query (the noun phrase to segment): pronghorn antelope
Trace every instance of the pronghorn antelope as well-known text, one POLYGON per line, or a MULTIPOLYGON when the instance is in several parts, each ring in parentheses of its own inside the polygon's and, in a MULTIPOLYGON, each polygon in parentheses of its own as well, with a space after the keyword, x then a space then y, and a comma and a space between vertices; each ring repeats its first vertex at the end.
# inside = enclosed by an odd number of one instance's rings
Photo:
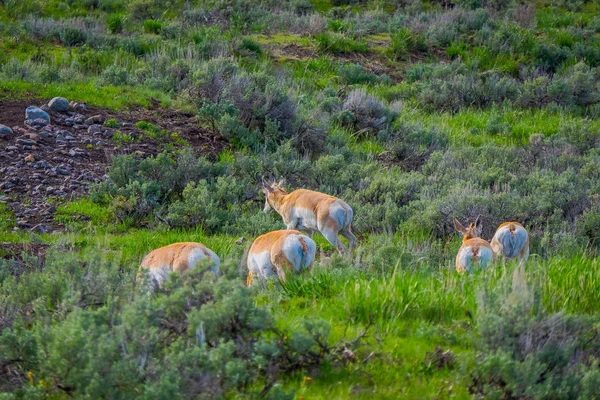
POLYGON ((342 200, 335 197, 318 192, 304 189, 298 189, 288 194, 282 187, 282 182, 262 186, 266 198, 264 212, 268 212, 272 208, 281 216, 288 230, 297 229, 306 232, 310 238, 315 231, 319 232, 342 254, 346 254, 346 249, 338 237, 340 233, 348 239, 349 245, 348 253, 351 257, 356 238, 351 230, 353 212, 350 206, 342 200))
POLYGON ((296 230, 277 230, 258 237, 253 243, 248 253, 247 260, 248 273, 246 285, 250 285, 254 279, 259 278, 263 279, 278 276, 280 280, 285 281, 287 272, 298 272, 311 269, 315 259, 316 249, 316 243, 309 237, 296 230))
POLYGON ((456 257, 456 268, 459 273, 465 271, 472 272, 472 265, 477 264, 484 268, 494 260, 494 252, 488 242, 480 238, 481 232, 481 218, 479 215, 476 222, 471 224, 466 228, 454 217, 454 224, 456 229, 463 234, 463 242, 456 257))
POLYGON ((502 256, 508 259, 516 258, 522 266, 524 265, 528 258, 529 254, 529 237, 527 231, 520 223, 514 222, 505 222, 499 226, 490 243, 493 250, 498 256, 502 256))
POLYGON ((214 252, 200 243, 194 242, 181 242, 162 247, 154 250, 144 257, 140 266, 140 272, 145 270, 149 281, 153 287, 160 287, 167 279, 168 273, 173 272, 180 273, 195 266, 203 260, 208 259, 212 265, 212 271, 217 275, 220 264, 220 259, 214 252))

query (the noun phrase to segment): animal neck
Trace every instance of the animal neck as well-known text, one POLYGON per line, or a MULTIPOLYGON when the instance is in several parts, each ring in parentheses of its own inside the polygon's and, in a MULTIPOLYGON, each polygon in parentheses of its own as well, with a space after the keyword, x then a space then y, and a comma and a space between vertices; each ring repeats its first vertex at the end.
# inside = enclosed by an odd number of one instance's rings
POLYGON ((464 243, 465 241, 477 238, 477 236, 470 232, 468 232, 464 235, 463 240, 464 243))
POLYGON ((283 204, 283 201, 287 195, 285 192, 275 192, 271 194, 269 198, 271 207, 277 212, 280 213, 282 204, 283 204))

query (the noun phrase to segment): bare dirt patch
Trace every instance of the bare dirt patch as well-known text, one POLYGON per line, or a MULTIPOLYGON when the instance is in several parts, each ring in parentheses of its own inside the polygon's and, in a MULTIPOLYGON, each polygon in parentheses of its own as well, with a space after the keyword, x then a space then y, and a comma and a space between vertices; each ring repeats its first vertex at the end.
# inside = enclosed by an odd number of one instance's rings
POLYGON ((186 112, 156 108, 152 109, 136 109, 120 112, 97 107, 72 104, 71 109, 65 112, 55 112, 46 107, 42 107, 51 115, 50 125, 25 124, 25 109, 31 105, 41 106, 47 104, 47 99, 29 99, 10 101, 0 101, 0 123, 13 129, 13 134, 0 135, 0 201, 8 204, 15 213, 18 228, 44 232, 62 228, 61 224, 55 223, 53 214, 58 205, 70 200, 87 195, 90 184, 102 181, 113 157, 117 155, 130 154, 143 158, 158 154, 168 145, 177 148, 187 145, 165 134, 156 140, 148 136, 147 132, 135 126, 138 121, 146 121, 170 133, 175 133, 182 139, 199 155, 214 157, 228 144, 221 137, 201 128, 196 116, 186 112), (110 124, 104 124, 109 120, 115 120, 110 124))

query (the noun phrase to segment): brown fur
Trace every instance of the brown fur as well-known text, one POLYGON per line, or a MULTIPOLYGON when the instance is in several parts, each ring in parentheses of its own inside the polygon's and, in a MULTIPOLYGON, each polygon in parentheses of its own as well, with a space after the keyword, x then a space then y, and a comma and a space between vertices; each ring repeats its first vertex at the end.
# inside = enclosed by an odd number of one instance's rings
POLYGON ((347 251, 338 236, 340 234, 348 239, 350 248, 348 254, 351 254, 356 241, 356 238, 352 232, 348 213, 349 206, 339 198, 315 191, 304 189, 298 189, 288 194, 277 182, 269 186, 263 188, 268 203, 270 207, 280 214, 289 229, 304 229, 308 232, 309 236, 315 231, 319 231, 325 236, 328 241, 336 247, 342 255, 347 251), (304 209, 313 213, 316 220, 316 227, 309 228, 299 226, 294 226, 295 222, 292 211, 292 209, 304 209), (345 213, 344 221, 342 224, 330 215, 331 207, 336 202, 342 203, 345 213))
POLYGON ((463 267, 460 263, 460 255, 464 247, 471 247, 472 251, 472 256, 471 260, 475 263, 479 262, 480 252, 480 247, 485 247, 492 251, 492 254, 494 254, 492 247, 486 240, 480 238, 477 231, 480 230, 480 217, 478 217, 475 224, 470 223, 468 228, 466 228, 454 217, 454 224, 456 229, 463 234, 463 241, 456 257, 456 269, 460 272, 464 271, 463 267))
MULTIPOLYGON (((523 225, 520 223, 512 221, 508 221, 510 222, 505 222, 499 225, 498 230, 506 226, 508 226, 510 231, 513 236, 515 235, 517 226, 522 228, 525 229, 523 225)), ((520 251, 519 251, 517 259, 522 259, 525 255, 529 248, 530 243, 530 239, 529 235, 528 235, 526 243, 523 247, 520 251)))
MULTIPOLYGON (((293 269, 291 264, 283 252, 283 246, 287 237, 291 235, 302 235, 301 231, 293 230, 276 230, 258 237, 253 243, 249 250, 248 255, 261 253, 265 251, 269 251, 271 262, 276 269, 275 271, 281 280, 285 281, 285 275, 293 269)), ((302 246, 302 250, 306 254, 308 247, 301 236, 299 240, 302 246)), ((246 282, 248 286, 254 280, 249 271, 246 282)), ((309 268, 309 271, 312 267, 312 264, 309 268)))
POLYGON ((188 259, 190 252, 195 249, 200 248, 204 253, 206 257, 210 259, 210 257, 206 250, 206 248, 203 244, 195 242, 182 242, 180 243, 176 243, 156 249, 149 253, 141 262, 140 269, 151 269, 158 268, 165 265, 168 265, 171 271, 181 273, 189 268, 188 259))

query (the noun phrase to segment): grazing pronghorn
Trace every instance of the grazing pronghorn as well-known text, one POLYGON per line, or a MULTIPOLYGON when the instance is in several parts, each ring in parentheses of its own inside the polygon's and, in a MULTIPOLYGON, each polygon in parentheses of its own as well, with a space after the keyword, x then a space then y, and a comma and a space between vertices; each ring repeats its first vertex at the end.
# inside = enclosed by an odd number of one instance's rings
POLYGON ((140 272, 145 270, 149 281, 153 287, 160 287, 167 279, 168 273, 173 272, 180 273, 195 266, 203 260, 209 259, 212 265, 212 271, 217 275, 220 264, 220 259, 214 252, 200 243, 194 242, 181 242, 162 247, 154 250, 144 257, 140 266, 140 272))
POLYGON ((319 232, 342 254, 346 253, 346 249, 338 237, 340 233, 348 239, 349 245, 348 253, 351 257, 356 238, 351 231, 353 211, 347 203, 338 198, 318 192, 304 189, 298 189, 288 194, 283 188, 281 182, 270 185, 263 185, 263 191, 266 198, 264 212, 268 212, 272 208, 281 216, 288 229, 296 229, 306 232, 310 238, 315 231, 319 232))
POLYGON ((499 226, 490 243, 493 250, 498 256, 502 256, 508 259, 517 259, 521 265, 525 264, 529 255, 529 236, 527 230, 520 223, 514 222, 505 222, 499 226))
POLYGON ((248 253, 247 260, 248 273, 246 285, 250 285, 255 278, 269 278, 274 276, 278 276, 280 280, 285 281, 287 272, 300 272, 303 270, 310 270, 315 260, 316 248, 315 242, 309 237, 296 230, 278 230, 259 236, 253 243, 248 253))
POLYGON ((462 272, 466 271, 471 272, 473 264, 477 264, 484 268, 494 260, 494 251, 488 242, 480 238, 481 232, 481 218, 479 215, 476 222, 471 224, 466 228, 454 217, 454 224, 456 229, 463 234, 463 242, 456 257, 456 268, 458 272, 462 272))

